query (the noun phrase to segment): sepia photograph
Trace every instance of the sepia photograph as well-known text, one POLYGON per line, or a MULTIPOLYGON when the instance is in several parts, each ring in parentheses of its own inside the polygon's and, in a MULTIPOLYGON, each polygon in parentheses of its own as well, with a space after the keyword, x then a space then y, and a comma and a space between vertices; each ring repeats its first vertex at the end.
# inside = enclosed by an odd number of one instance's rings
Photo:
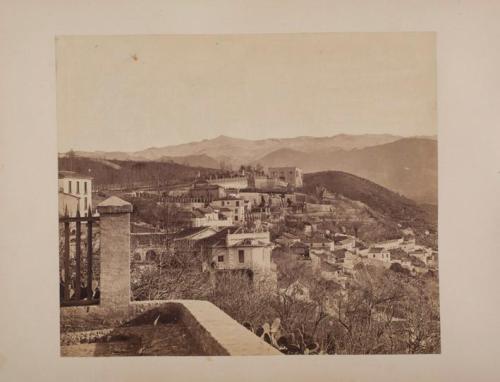
POLYGON ((274 0, 130 0, 112 1, 0 0, 0 289, 3 293, 0 320, 0 381, 82 381, 338 382, 499 382, 498 270, 500 266, 500 118, 497 105, 500 98, 500 50, 494 48, 500 36, 500 1, 274 0))
POLYGON ((59 277, 60 355, 65 357, 124 356, 187 356, 441 354, 438 235, 438 149, 436 81, 436 33, 424 32, 393 33, 328 33, 189 35, 56 36, 59 265, 59 277))

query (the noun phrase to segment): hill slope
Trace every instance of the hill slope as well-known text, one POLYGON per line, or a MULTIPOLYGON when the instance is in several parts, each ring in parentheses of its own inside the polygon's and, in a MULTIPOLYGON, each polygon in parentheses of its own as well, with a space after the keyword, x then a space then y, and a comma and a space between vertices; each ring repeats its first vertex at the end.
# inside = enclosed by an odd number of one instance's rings
POLYGON ((279 166, 292 165, 300 167, 306 172, 312 172, 330 170, 336 170, 348 172, 370 180, 407 196, 417 201, 437 204, 437 143, 434 139, 418 138, 407 138, 381 145, 353 150, 318 151, 309 153, 293 150, 278 150, 255 161, 265 166, 279 166))
POLYGON ((159 184, 174 184, 191 181, 196 177, 199 172, 202 176, 213 172, 213 170, 202 168, 192 167, 170 162, 133 161, 106 160, 81 157, 68 158, 70 157, 63 157, 58 159, 59 170, 75 171, 84 174, 90 174, 93 178, 94 184, 98 186, 116 184, 126 185, 137 184, 152 185, 159 184))
POLYGON ((192 167, 201 167, 215 169, 220 169, 220 163, 214 159, 204 154, 200 155, 194 155, 171 157, 163 157, 159 158, 159 161, 170 162, 192 167))
POLYGON ((430 231, 428 236, 425 240, 436 246, 437 244, 437 219, 436 208, 425 205, 420 205, 409 199, 385 188, 373 182, 348 173, 337 171, 322 172, 307 174, 304 177, 304 191, 309 194, 315 194, 318 188, 323 187, 330 192, 341 195, 349 199, 363 203, 376 213, 388 218, 398 224, 400 224, 404 227, 411 227, 415 229, 421 241, 424 240, 425 231, 430 231))

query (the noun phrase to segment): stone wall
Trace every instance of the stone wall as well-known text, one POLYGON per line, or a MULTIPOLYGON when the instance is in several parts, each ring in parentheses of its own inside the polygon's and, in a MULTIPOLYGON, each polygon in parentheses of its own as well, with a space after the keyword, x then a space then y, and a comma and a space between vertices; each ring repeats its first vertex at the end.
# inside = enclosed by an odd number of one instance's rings
POLYGON ((109 310, 98 306, 80 307, 69 307, 61 309, 61 343, 65 344, 76 343, 80 341, 89 341, 90 337, 105 336, 117 328, 124 325, 132 325, 140 316, 143 321, 145 315, 149 315, 152 323, 158 314, 167 314, 174 315, 179 319, 178 323, 186 328, 192 337, 206 354, 214 356, 231 355, 281 355, 279 351, 242 326, 210 302, 197 300, 174 300, 172 301, 161 301, 133 302, 128 306, 126 315, 119 317, 109 310))

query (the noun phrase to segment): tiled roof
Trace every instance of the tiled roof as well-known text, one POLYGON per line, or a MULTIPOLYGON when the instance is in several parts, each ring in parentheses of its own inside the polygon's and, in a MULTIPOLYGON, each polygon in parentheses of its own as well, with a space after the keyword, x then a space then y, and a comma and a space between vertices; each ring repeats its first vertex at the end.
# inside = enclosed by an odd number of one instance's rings
POLYGON ((174 234, 174 238, 179 239, 194 235, 210 228, 206 227, 188 227, 190 228, 186 228, 174 234))
POLYGON ((231 226, 233 227, 227 227, 216 233, 215 234, 203 239, 202 239, 197 242, 201 245, 208 246, 216 246, 225 245, 227 235, 236 232, 241 228, 239 227, 231 226))
POLYGON ((271 245, 273 244, 264 242, 257 240, 248 239, 244 239, 240 241, 231 245, 231 247, 264 247, 273 246, 271 245))

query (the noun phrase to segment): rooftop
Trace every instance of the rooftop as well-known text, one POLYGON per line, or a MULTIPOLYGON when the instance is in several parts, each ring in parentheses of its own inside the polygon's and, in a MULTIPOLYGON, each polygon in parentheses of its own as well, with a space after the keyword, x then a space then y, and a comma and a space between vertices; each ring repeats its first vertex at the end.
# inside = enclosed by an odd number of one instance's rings
POLYGON ((185 239, 196 234, 203 232, 207 230, 212 230, 215 232, 214 228, 208 227, 190 227, 182 230, 174 234, 174 238, 177 239, 185 239))
POLYGON ((385 249, 380 247, 372 247, 369 249, 369 253, 380 253, 385 252, 385 249))
POLYGON ((412 251, 411 254, 423 254, 426 252, 422 249, 416 249, 412 251))
POLYGON ((216 184, 200 183, 196 184, 194 184, 193 189, 212 190, 222 189, 223 187, 216 184))
POLYGON ((333 255, 338 259, 345 258, 347 252, 349 252, 348 250, 341 248, 343 249, 337 249, 333 251, 333 255))
POLYGON ((226 238, 228 234, 230 234, 235 233, 239 231, 241 227, 230 226, 232 227, 227 227, 216 233, 215 234, 203 239, 199 240, 199 244, 212 247, 214 246, 218 246, 225 245, 226 243, 226 238))
POLYGON ((333 239, 335 243, 349 242, 354 240, 354 238, 346 235, 337 235, 339 234, 335 235, 333 239))
POLYGON ((333 241, 333 240, 325 238, 326 237, 312 237, 314 238, 310 238, 303 241, 306 243, 332 243, 333 241))
POLYGON ((62 170, 58 172, 58 178, 60 179, 67 178, 86 179, 94 179, 90 176, 85 174, 78 173, 73 171, 68 171, 62 170))
POLYGON ((72 194, 66 193, 62 191, 59 191, 59 194, 70 197, 77 199, 79 199, 81 198, 77 196, 72 194))
POLYGON ((247 238, 235 243, 230 246, 233 247, 268 247, 272 246, 272 243, 268 243, 258 240, 249 239, 247 238))

